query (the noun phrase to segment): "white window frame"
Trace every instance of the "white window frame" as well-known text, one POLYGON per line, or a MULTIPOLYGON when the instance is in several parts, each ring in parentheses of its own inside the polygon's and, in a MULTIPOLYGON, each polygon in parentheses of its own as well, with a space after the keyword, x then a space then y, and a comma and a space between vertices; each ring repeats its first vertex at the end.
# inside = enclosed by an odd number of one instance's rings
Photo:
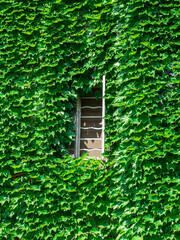
MULTIPOLYGON (((102 128, 98 128, 99 129, 102 129, 102 137, 100 138, 82 138, 80 137, 81 129, 97 129, 97 128, 91 127, 81 127, 81 118, 82 120, 83 116, 81 116, 81 99, 95 99, 95 97, 81 97, 83 98, 78 97, 77 101, 76 112, 76 131, 75 148, 75 157, 78 158, 80 157, 80 152, 81 150, 85 150, 87 149, 80 149, 80 141, 83 140, 101 140, 102 142, 102 144, 101 149, 97 148, 94 148, 90 150, 87 150, 87 152, 90 151, 96 150, 100 150, 102 151, 101 155, 102 154, 104 153, 105 135, 104 131, 105 131, 105 93, 105 82, 106 78, 104 74, 103 76, 102 93, 102 116, 88 116, 89 119, 90 118, 101 118, 102 120, 102 128)), ((100 108, 98 107, 92 107, 95 108, 100 108)), ((87 117, 83 117, 86 118, 88 118, 87 117)), ((103 160, 103 155, 102 158, 103 160)), ((91 106, 90 108, 92 108, 91 106)))

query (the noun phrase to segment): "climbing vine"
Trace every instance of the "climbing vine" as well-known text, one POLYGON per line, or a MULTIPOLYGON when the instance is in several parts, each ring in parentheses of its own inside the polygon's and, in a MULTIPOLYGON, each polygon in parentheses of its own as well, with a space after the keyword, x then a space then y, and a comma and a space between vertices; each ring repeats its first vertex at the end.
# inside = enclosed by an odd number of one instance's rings
POLYGON ((1 0, 0 5, 0 160, 0 235, 2 240, 31 239, 118 239, 141 240, 158 239, 179 239, 179 148, 179 40, 179 0, 168 1, 134 0, 73 1, 69 0, 35 0, 29 1, 1 0), (106 74, 106 150, 105 155, 107 162, 93 159, 85 160, 85 155, 78 159, 70 158, 67 147, 74 139, 73 111, 76 100, 79 93, 88 93, 93 85, 101 85, 103 74, 106 74))

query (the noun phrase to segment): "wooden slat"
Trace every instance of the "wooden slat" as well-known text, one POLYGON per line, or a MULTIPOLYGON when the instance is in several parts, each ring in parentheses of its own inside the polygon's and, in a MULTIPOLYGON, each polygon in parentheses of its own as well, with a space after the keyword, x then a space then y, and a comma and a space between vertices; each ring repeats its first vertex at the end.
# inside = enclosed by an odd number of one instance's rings
POLYGON ((80 140, 102 140, 102 138, 80 138, 80 140))
POLYGON ((87 119, 93 118, 91 119, 102 119, 102 116, 81 116, 82 119, 88 118, 87 119))
POLYGON ((102 106, 95 106, 97 107, 91 106, 83 106, 85 107, 81 107, 81 109, 102 109, 102 106))
POLYGON ((79 150, 82 151, 88 151, 89 152, 97 150, 98 151, 102 151, 102 149, 101 148, 97 149, 99 148, 93 148, 91 149, 87 148, 89 149, 83 148, 79 150))
POLYGON ((81 127, 81 129, 89 129, 102 130, 102 128, 90 127, 81 127))

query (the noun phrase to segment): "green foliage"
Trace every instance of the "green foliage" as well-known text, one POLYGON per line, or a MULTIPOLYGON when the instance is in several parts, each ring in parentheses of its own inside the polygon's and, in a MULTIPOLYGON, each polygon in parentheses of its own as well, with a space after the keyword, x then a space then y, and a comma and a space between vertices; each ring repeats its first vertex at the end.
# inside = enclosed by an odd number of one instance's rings
POLYGON ((169 239, 178 240, 180 235, 179 226, 179 130, 179 41, 179 1, 113 0, 96 1, 34 0, 30 1, 2 0, 0 5, 0 152, 0 235, 2 240, 31 239, 126 239, 130 240, 169 239), (102 83, 102 74, 106 74, 106 147, 111 149, 105 153, 108 159, 107 164, 94 160, 73 159, 68 156, 67 146, 74 138, 73 123, 73 111, 76 98, 79 92, 89 92, 92 85, 102 83))
MULTIPOLYGON (((107 146, 111 148, 110 157, 117 160, 115 165, 116 173, 114 177, 118 187, 114 197, 117 201, 117 205, 116 210, 113 214, 113 218, 118 222, 117 233, 118 235, 116 239, 179 239, 180 235, 179 228, 179 159, 179 112, 179 64, 178 60, 179 54, 178 39, 179 1, 130 1, 125 5, 116 5, 114 8, 114 16, 117 20, 117 24, 113 31, 118 33, 114 42, 113 50, 115 51, 117 62, 115 71, 117 76, 113 78, 115 87, 109 83, 108 88, 108 96, 110 100, 107 116, 107 146), (114 90, 114 98, 112 98, 112 91, 114 90)), ((110 74, 106 78, 108 79, 112 78, 110 74)))
POLYGON ((82 159, 73 159, 68 157, 63 160, 58 158, 47 161, 38 161, 36 168, 32 167, 32 171, 28 172, 21 177, 11 178, 11 176, 4 177, 6 188, 6 195, 0 198, 3 209, 1 215, 1 239, 70 239, 82 232, 88 232, 97 235, 97 239, 101 239, 100 235, 103 230, 104 226, 108 226, 110 222, 110 218, 108 215, 108 191, 107 182, 108 176, 105 172, 105 168, 100 167, 100 161, 90 160, 86 161, 82 159), (106 187, 102 189, 102 181, 106 187))

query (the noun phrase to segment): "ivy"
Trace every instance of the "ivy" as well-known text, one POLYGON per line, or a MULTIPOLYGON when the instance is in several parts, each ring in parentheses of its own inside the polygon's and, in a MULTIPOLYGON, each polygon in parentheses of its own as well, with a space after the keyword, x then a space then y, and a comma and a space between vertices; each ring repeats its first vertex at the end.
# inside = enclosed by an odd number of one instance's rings
POLYGON ((118 239, 149 239, 179 239, 179 126, 179 32, 179 0, 163 1, 130 0, 83 1, 58 0, 46 1, 36 0, 30 1, 2 0, 0 4, 0 148, 0 239, 118 239), (76 100, 79 93, 86 95, 93 85, 102 84, 102 75, 106 73, 106 150, 105 155, 107 162, 92 159, 85 162, 86 155, 76 159, 70 158, 67 148, 74 138, 73 113, 76 100))

